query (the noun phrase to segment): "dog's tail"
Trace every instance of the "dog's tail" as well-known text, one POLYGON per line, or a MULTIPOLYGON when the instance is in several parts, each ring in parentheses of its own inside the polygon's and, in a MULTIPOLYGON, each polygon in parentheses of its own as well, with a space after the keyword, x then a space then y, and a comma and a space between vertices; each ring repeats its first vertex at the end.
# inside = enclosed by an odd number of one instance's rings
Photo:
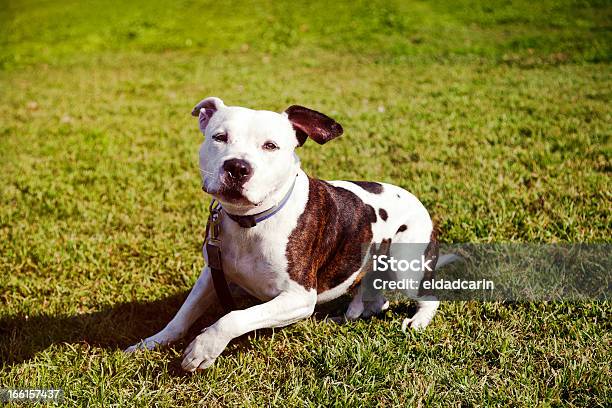
POLYGON ((449 254, 441 255, 438 260, 436 264, 436 268, 440 268, 445 266, 449 264, 464 259, 460 256, 452 253, 449 254))

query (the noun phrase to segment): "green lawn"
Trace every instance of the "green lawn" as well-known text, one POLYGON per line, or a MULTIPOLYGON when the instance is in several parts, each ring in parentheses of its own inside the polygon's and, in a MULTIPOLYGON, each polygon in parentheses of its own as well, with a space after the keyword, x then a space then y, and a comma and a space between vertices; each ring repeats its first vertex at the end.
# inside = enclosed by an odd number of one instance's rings
MULTIPOLYGON (((239 405, 387 405, 609 406, 612 396, 610 303, 506 303, 446 302, 426 332, 403 334, 399 329, 402 319, 415 309, 408 303, 396 303, 385 316, 342 325, 328 324, 319 317, 342 311, 342 302, 325 308, 316 317, 281 330, 257 332, 232 343, 212 369, 191 376, 180 372, 180 356, 184 346, 127 356, 120 349, 160 329, 175 312, 202 268, 201 248, 208 198, 201 192, 196 153, 202 137, 189 111, 196 101, 213 94, 229 104, 280 111, 294 102, 328 113, 344 125, 345 135, 324 147, 308 142, 299 152, 305 171, 320 178, 387 181, 406 187, 423 201, 440 227, 444 242, 611 242, 612 4, 608 1, 464 1, 262 2, 175 2, 170 6, 154 0, 126 4, 3 0, 0 13, 0 387, 54 386, 65 389, 67 405, 116 406, 239 405)), ((215 318, 210 313, 200 327, 215 318)))

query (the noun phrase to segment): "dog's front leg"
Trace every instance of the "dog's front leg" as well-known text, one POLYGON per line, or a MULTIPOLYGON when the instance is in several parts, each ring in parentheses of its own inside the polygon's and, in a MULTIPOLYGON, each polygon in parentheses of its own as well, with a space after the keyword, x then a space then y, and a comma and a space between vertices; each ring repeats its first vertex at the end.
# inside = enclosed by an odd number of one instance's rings
POLYGON ((182 366, 186 371, 193 371, 210 367, 232 339, 257 329, 280 327, 286 326, 309 316, 313 313, 316 302, 316 290, 308 291, 291 291, 283 292, 273 299, 265 303, 242 310, 231 312, 223 317, 196 337, 186 350, 182 366))
POLYGON ((205 267, 185 301, 173 319, 158 333, 132 346, 125 350, 127 352, 132 352, 139 349, 152 349, 159 345, 167 345, 178 340, 183 337, 189 328, 216 299, 210 271, 209 267, 205 267))

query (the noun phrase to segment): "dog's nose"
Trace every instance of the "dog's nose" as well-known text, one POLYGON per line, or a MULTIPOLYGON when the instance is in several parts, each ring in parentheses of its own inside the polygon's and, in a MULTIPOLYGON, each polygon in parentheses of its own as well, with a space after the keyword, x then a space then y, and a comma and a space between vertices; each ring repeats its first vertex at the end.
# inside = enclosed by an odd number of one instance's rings
POLYGON ((223 169, 228 176, 233 180, 241 183, 245 183, 252 175, 252 168, 250 164, 246 161, 241 159, 230 159, 225 161, 223 165, 223 169))

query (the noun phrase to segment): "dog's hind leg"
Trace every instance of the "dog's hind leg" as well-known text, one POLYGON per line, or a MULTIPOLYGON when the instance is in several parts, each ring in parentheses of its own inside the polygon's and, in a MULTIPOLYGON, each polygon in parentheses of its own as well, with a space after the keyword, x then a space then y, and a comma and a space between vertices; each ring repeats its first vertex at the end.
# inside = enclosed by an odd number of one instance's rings
POLYGON ((357 290, 355 295, 351 301, 345 314, 346 320, 355 320, 359 318, 363 314, 364 310, 364 303, 362 297, 362 290, 361 285, 357 290))
POLYGON ((439 249, 436 235, 429 217, 424 217, 421 221, 420 225, 415 226, 408 223, 401 226, 393 239, 395 243, 415 244, 414 250, 417 250, 416 244, 423 244, 424 253, 421 252, 429 263, 431 270, 424 270, 421 278, 420 287, 417 292, 412 291, 406 294, 414 299, 417 303, 417 311, 413 317, 404 319, 402 325, 402 331, 404 331, 409 327, 414 330, 419 330, 423 329, 429 325, 436 313, 440 303, 431 291, 424 290, 422 284, 423 280, 429 280, 433 279, 437 261, 439 249))
POLYGON ((363 300, 362 289, 360 286, 348 307, 344 317, 348 320, 357 320, 359 317, 368 318, 381 313, 389 308, 389 302, 384 296, 382 292, 378 292, 373 300, 363 300))
MULTIPOLYGON (((389 308, 389 303, 383 294, 381 290, 379 290, 367 297, 365 301, 363 295, 365 283, 362 281, 359 285, 355 294, 349 306, 345 315, 346 319, 351 320, 355 320, 361 316, 367 318, 380 313, 389 308)), ((391 247, 391 239, 383 239, 378 248, 377 249, 375 244, 370 245, 369 255, 383 254, 388 255, 391 247)), ((362 270, 368 273, 372 266, 372 262, 366 262, 366 264, 362 270)))

